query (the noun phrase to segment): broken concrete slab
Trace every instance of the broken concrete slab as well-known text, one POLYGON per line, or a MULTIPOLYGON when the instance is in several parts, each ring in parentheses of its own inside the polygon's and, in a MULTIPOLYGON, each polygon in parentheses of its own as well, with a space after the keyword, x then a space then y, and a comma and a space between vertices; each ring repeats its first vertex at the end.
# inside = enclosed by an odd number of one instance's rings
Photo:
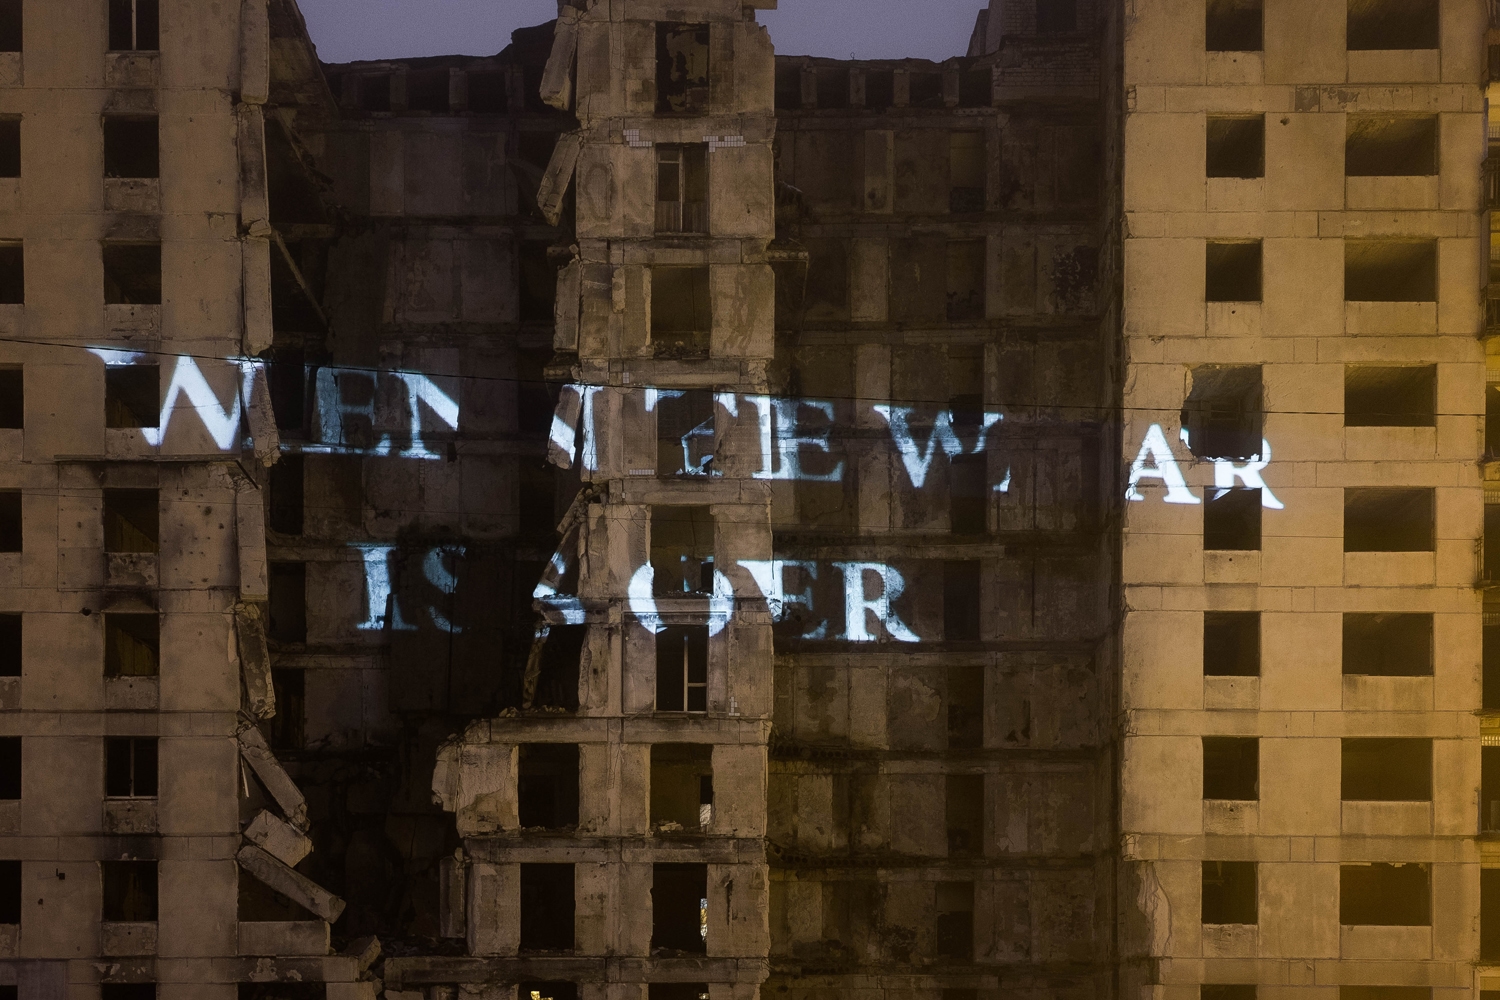
POLYGON ((562 10, 556 23, 553 46, 542 77, 540 91, 542 102, 561 111, 568 111, 572 103, 574 76, 574 62, 578 41, 578 12, 576 8, 569 7, 562 10))
POLYGON ((305 877, 255 845, 244 845, 235 857, 241 867, 269 887, 291 899, 330 923, 336 922, 346 906, 344 901, 305 877))
POLYGON ((312 842, 306 835, 288 823, 262 809, 244 831, 245 838, 289 866, 295 866, 313 850, 312 842))
POLYGON ((238 735, 242 756, 277 803, 287 821, 299 829, 307 830, 307 810, 305 798, 266 744, 264 737, 256 727, 248 727, 238 735))
POLYGON ((242 604, 236 607, 235 625, 246 711, 255 719, 266 719, 275 716, 276 707, 269 655, 263 622, 258 605, 242 604))
POLYGON ((563 135, 559 139, 538 188, 537 203, 550 225, 557 225, 560 219, 565 196, 573 178, 582 144, 580 135, 575 132, 563 135))

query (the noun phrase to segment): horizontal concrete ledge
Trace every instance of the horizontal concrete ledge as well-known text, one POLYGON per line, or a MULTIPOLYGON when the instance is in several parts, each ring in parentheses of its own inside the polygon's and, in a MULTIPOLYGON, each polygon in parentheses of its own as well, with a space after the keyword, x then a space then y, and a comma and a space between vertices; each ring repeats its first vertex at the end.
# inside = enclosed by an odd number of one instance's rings
POLYGON ((249 957, 213 960, 213 973, 219 977, 216 981, 268 983, 275 982, 355 982, 360 973, 355 958, 346 956, 304 957, 277 956, 273 957, 249 957))
POLYGON ((472 860, 493 863, 571 863, 575 864, 684 862, 718 864, 765 863, 765 841, 759 838, 738 838, 710 837, 680 838, 635 837, 625 838, 573 838, 551 836, 534 838, 510 836, 502 838, 465 838, 465 849, 472 860))
POLYGON ((330 926, 325 920, 310 921, 270 921, 240 922, 238 926, 238 952, 243 956, 326 956, 330 949, 330 926))
POLYGON ((400 989, 409 985, 564 980, 630 983, 661 982, 731 982, 760 984, 770 975, 769 962, 763 959, 605 957, 595 958, 560 957, 472 958, 468 957, 420 956, 387 959, 384 967, 386 989, 400 989))

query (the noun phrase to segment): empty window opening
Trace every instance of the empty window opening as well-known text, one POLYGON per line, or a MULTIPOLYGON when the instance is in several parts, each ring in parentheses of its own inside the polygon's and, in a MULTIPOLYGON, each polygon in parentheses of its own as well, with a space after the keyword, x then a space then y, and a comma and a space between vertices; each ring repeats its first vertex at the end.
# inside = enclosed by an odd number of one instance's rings
POLYGON ((936 886, 936 917, 935 938, 937 957, 957 961, 969 961, 973 958, 974 886, 972 882, 938 882, 936 886))
POLYGON ((19 614, 0 614, 0 677, 22 677, 23 625, 23 616, 19 614))
POLYGON ((107 612, 104 616, 105 637, 104 656, 104 677, 158 677, 160 656, 159 616, 155 614, 123 613, 107 612))
POLYGON ((1258 676, 1260 672, 1260 612, 1205 612, 1203 618, 1203 672, 1205 676, 1258 676))
POLYGON ((653 867, 652 908, 653 924, 651 946, 654 953, 659 949, 698 953, 706 953, 708 895, 707 890, 707 865, 686 863, 657 863, 653 867))
POLYGON ((650 316, 650 336, 658 355, 703 356, 709 351, 712 323, 710 297, 710 269, 706 267, 652 267, 651 273, 650 316))
POLYGON ((653 744, 650 753, 650 814, 652 829, 658 832, 707 832, 712 819, 713 799, 712 746, 696 744, 653 744))
POLYGON ((1340 925, 1421 926, 1430 925, 1430 868, 1424 864, 1346 864, 1340 866, 1340 925))
MULTIPOLYGON (((523 689, 523 707, 574 712, 578 707, 578 674, 581 656, 588 629, 587 625, 551 625, 544 641, 534 690, 523 689), (529 695, 529 706, 525 700, 529 695)), ((530 579, 535 580, 539 574, 531 574, 530 579)))
POLYGON ((1252 862, 1232 861, 1204 861, 1202 867, 1202 887, 1201 922, 1205 924, 1256 924, 1258 920, 1256 863, 1252 862))
POLYGON ((706 506, 653 506, 651 510, 650 562, 652 567, 655 595, 664 597, 712 593, 714 582, 714 523, 710 508, 706 506))
POLYGON ((304 431, 304 419, 306 388, 306 370, 303 350, 291 348, 274 348, 271 353, 271 359, 266 368, 268 385, 277 428, 285 436, 300 436, 304 431))
POLYGON ((1437 371, 1436 365, 1399 367, 1351 365, 1345 367, 1345 426, 1435 426, 1437 371))
POLYGON ((1341 798, 1345 801, 1430 801, 1432 797, 1432 740, 1419 738, 1344 738, 1341 742, 1341 798))
POLYGON ((534 537, 545 536, 549 541, 555 538, 558 521, 555 467, 539 458, 522 458, 517 461, 519 529, 522 534, 534 537))
POLYGON ((1260 241, 1210 241, 1206 244, 1205 267, 1205 300, 1209 302, 1257 302, 1262 300, 1262 245, 1260 241))
MULTIPOLYGON (((989 494, 987 456, 983 454, 969 454, 950 457, 948 469, 950 532, 959 536, 979 536, 987 533, 988 498, 989 494)), ((959 414, 955 413, 955 424, 959 414)))
POLYGON ((1482 868, 1480 872, 1481 907, 1480 918, 1480 960, 1487 962, 1493 962, 1500 958, 1500 869, 1482 868))
POLYGON ((109 50, 114 51, 154 51, 159 49, 159 0, 109 0, 109 50))
POLYGON ((24 304, 25 298, 24 248, 20 243, 0 244, 0 304, 24 304))
POLYGON ((156 797, 158 786, 158 741, 154 738, 106 738, 105 743, 105 793, 107 797, 118 798, 156 797))
POLYGON ((1439 0, 1348 0, 1346 45, 1349 50, 1433 49, 1439 48, 1439 0))
POLYGON ((468 111, 475 114, 499 114, 508 112, 508 99, 504 72, 495 71, 470 71, 467 76, 468 90, 468 111))
POLYGON ((680 145, 662 144, 657 147, 657 174, 656 231, 662 233, 708 233, 708 165, 707 146, 703 144, 680 145))
POLYGON ((302 535, 304 528, 304 460, 302 455, 282 455, 269 471, 269 526, 273 531, 287 535, 302 535))
POLYGON ((103 920, 109 922, 148 922, 158 920, 157 862, 153 861, 129 860, 106 860, 101 862, 103 881, 103 920))
POLYGON ((1434 547, 1434 491, 1429 489, 1368 488, 1346 488, 1344 492, 1344 552, 1363 552, 1432 551, 1434 547))
POLYGON ((574 866, 570 864, 520 864, 520 948, 525 951, 568 951, 574 948, 574 866))
POLYGON ((1438 174, 1438 118, 1434 116, 1401 116, 1351 115, 1347 118, 1345 171, 1347 176, 1429 176, 1438 174))
POLYGON ((0 864, 0 924, 12 925, 19 924, 21 919, 21 862, 17 860, 2 860, 0 864))
POLYGON ((391 98, 392 80, 391 74, 355 74, 352 87, 354 102, 358 108, 366 112, 383 114, 391 112, 392 108, 391 98))
POLYGON ((284 750, 302 749, 305 745, 306 692, 306 670, 301 668, 274 668, 271 672, 276 711, 266 726, 267 739, 273 749, 284 750))
POLYGON ((984 668, 979 666, 950 666, 947 670, 947 689, 946 712, 948 744, 951 749, 973 749, 983 746, 983 704, 984 668))
POLYGON ((942 989, 941 1000, 979 1000, 979 991, 975 989, 951 988, 942 989))
POLYGON ((106 244, 102 250, 105 304, 141 305, 146 304, 162 304, 162 273, 160 244, 106 244))
POLYGON ((1208 0, 1206 15, 1206 51, 1240 52, 1261 51, 1263 47, 1263 0, 1208 0))
POLYGON ((1076 0, 1036 0, 1036 10, 1037 30, 1039 34, 1057 34, 1077 31, 1076 0))
POLYGON ((1500 384, 1491 383, 1486 386, 1485 396, 1486 402, 1485 433, 1485 456, 1490 457, 1500 455, 1500 384))
POLYGON ((1489 711, 1500 710, 1500 625, 1486 625, 1483 629, 1483 679, 1482 708, 1489 711))
POLYGON ((159 138, 158 119, 153 117, 106 116, 103 121, 105 174, 106 178, 146 179, 159 177, 159 138))
POLYGON ((986 242, 982 240, 950 240, 947 244, 946 295, 946 316, 949 321, 983 320, 986 308, 986 242))
POLYGON ((1487 747, 1481 747, 1481 785, 1480 808, 1480 828, 1485 833, 1500 832, 1500 747, 1487 747))
POLYGON ((157 996, 157 987, 155 983, 103 983, 100 987, 100 1000, 154 1000, 157 996))
POLYGON ((1203 765, 1203 799, 1250 801, 1258 800, 1258 785, 1259 741, 1253 737, 1202 737, 1203 765))
POLYGON ((865 72, 865 107, 870 110, 879 111, 887 110, 894 105, 894 71, 872 69, 865 72))
POLYGON ((1207 119, 1206 173, 1209 178, 1260 178, 1264 176, 1264 117, 1224 117, 1212 116, 1207 119))
POLYGON ((0 0, 0 52, 21 52, 23 48, 23 9, 25 0, 0 0))
POLYGON ((1203 984, 1200 988, 1200 1000, 1256 1000, 1257 994, 1257 986, 1249 984, 1203 984))
POLYGON ((656 59, 657 113, 704 113, 709 108, 709 46, 710 30, 708 24, 658 23, 656 27, 656 59))
POLYGON ((706 712, 708 641, 708 629, 706 625, 668 626, 656 634, 656 710, 663 712, 706 712))
POLYGON ((0 552, 23 552, 23 541, 22 492, 14 490, 0 492, 0 552))
POLYGON ((0 800, 19 800, 22 796, 22 737, 0 737, 0 800))
POLYGON ((966 561, 944 561, 943 566, 943 609, 944 639, 950 641, 979 641, 981 637, 981 564, 978 560, 966 561))
POLYGON ((1253 551, 1261 549, 1262 493, 1260 489, 1235 488, 1211 490, 1203 506, 1204 514, 1203 545, 1204 550, 1253 551))
POLYGON ((657 474, 661 477, 690 475, 699 476, 710 473, 715 447, 715 414, 713 393, 709 390, 683 390, 660 393, 655 409, 657 425, 657 474))
POLYGON ((1437 299, 1437 247, 1434 241, 1345 240, 1345 301, 1376 301, 1431 302, 1437 299))
MULTIPOLYGON (((1432 992, 1431 987, 1419 986, 1347 986, 1339 986, 1338 1000, 1431 1000, 1432 992)), ((1481 991, 1481 1000, 1493 1000, 1493 995, 1488 991, 1481 991)))
POLYGON ((578 989, 577 984, 569 982, 551 982, 529 983, 519 983, 518 989, 517 1000, 578 1000, 578 989))
POLYGON ((579 748, 577 744, 534 743, 521 745, 519 749, 518 792, 519 822, 522 827, 553 829, 565 829, 577 826, 579 809, 579 748))
POLYGON ((21 119, 14 117, 0 118, 0 178, 19 178, 21 174, 21 119))
POLYGON ((428 112, 434 114, 447 115, 450 109, 450 72, 446 67, 437 69, 409 71, 407 75, 407 110, 428 112))
POLYGON ((159 547, 159 495, 156 489, 105 489, 103 493, 103 519, 105 551, 111 553, 156 553, 159 547))
POLYGON ((935 72, 910 72, 908 86, 909 106, 914 107, 939 108, 944 106, 943 83, 943 74, 935 72))
POLYGON ((986 178, 985 133, 977 131, 954 131, 949 133, 950 187, 950 212, 959 214, 984 212, 986 208, 986 178))
POLYGON ((945 805, 948 851, 950 856, 979 856, 984 854, 984 776, 980 774, 950 774, 945 776, 946 792, 945 805))
POLYGON ((1187 432, 1187 444, 1194 457, 1206 459, 1230 458, 1246 460, 1259 455, 1263 446, 1263 395, 1261 366, 1255 365, 1232 366, 1206 365, 1191 369, 1192 384, 1180 416, 1182 426, 1187 432))
POLYGON ((1486 504, 1484 508, 1483 563, 1483 579, 1488 582, 1500 582, 1500 505, 1486 504))
POLYGON ((307 635, 306 592, 306 564, 299 562, 279 562, 271 564, 269 578, 269 638, 282 643, 305 643, 307 635))
POLYGON ((110 428, 157 428, 161 403, 159 369, 157 365, 122 365, 105 367, 105 427, 110 428))
POLYGON ((520 288, 519 303, 521 322, 553 324, 556 298, 557 268, 548 257, 548 244, 537 241, 523 241, 518 256, 520 288))
POLYGON ((24 429, 24 385, 23 370, 17 366, 10 368, 0 368, 0 429, 24 429))
POLYGON ((1431 676, 1433 672, 1433 618, 1431 614, 1411 613, 1344 613, 1342 620, 1342 671, 1344 675, 1399 676, 1431 676))

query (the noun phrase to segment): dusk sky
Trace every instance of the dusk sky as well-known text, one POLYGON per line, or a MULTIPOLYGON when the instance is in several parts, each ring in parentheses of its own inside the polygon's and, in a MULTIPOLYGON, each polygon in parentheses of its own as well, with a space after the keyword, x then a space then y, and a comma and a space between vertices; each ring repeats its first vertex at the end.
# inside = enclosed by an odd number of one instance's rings
MULTIPOLYGON (((453 54, 490 55, 502 50, 514 28, 545 22, 556 15, 556 0, 298 0, 321 59, 327 62, 453 54)), ((938 60, 964 54, 981 0, 784 0, 779 11, 760 13, 760 20, 771 28, 778 53, 846 58, 886 58, 917 57, 938 60)))

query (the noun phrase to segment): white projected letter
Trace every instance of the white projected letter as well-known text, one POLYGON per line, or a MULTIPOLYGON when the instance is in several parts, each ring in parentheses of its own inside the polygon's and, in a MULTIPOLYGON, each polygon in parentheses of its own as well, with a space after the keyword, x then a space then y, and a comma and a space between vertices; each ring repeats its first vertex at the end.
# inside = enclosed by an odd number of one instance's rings
MULTIPOLYGON (((935 418, 931 435, 925 444, 919 447, 910 427, 909 419, 913 408, 877 404, 871 408, 886 420, 891 429, 892 437, 914 488, 922 488, 939 445, 950 459, 966 453, 961 440, 953 430, 950 411, 940 411, 935 418)), ((988 431, 1003 418, 999 413, 985 413, 974 451, 975 455, 983 450, 988 431)))
POLYGON ((1271 458, 1271 449, 1268 440, 1263 438, 1261 454, 1253 457, 1242 466, 1237 466, 1232 460, 1222 459, 1215 461, 1215 488, 1221 490, 1232 489, 1236 477, 1242 482, 1245 488, 1262 490, 1262 507, 1279 510, 1285 506, 1274 495, 1259 474, 1269 465, 1271 458))
POLYGON ((654 633, 662 632, 664 626, 657 611, 653 593, 654 579, 654 568, 648 563, 638 568, 632 576, 627 589, 627 597, 630 610, 639 620, 643 627, 654 633))
POLYGON ((777 437, 780 468, 773 478, 784 480, 795 480, 819 482, 838 482, 842 477, 844 464, 841 460, 830 473, 816 475, 802 471, 800 450, 803 445, 818 449, 828 455, 831 451, 828 439, 834 420, 834 408, 831 402, 777 398, 773 400, 777 424, 777 437), (803 406, 826 414, 830 425, 820 433, 798 436, 795 432, 798 420, 798 412, 803 406))
POLYGON ((1146 498, 1136 489, 1141 480, 1153 478, 1162 480, 1167 489, 1166 503, 1198 504, 1202 501, 1188 489, 1180 468, 1159 424, 1152 424, 1145 435, 1141 448, 1131 467, 1126 499, 1132 501, 1142 501, 1146 498))
POLYGON ((410 448, 402 453, 402 457, 439 457, 427 449, 422 441, 419 401, 427 404, 438 418, 454 430, 458 430, 459 420, 459 404, 442 390, 427 376, 410 372, 395 372, 406 385, 410 412, 410 448))
POLYGON ((772 447, 772 398, 764 395, 748 395, 744 398, 750 403, 756 413, 758 427, 761 459, 761 469, 753 474, 754 479, 777 479, 773 465, 774 461, 772 447))
POLYGON ((229 451, 237 445, 241 413, 240 393, 235 393, 232 404, 227 409, 222 405, 193 359, 187 356, 180 356, 177 360, 164 400, 157 428, 143 428, 142 432, 148 444, 154 447, 160 445, 164 439, 179 395, 184 396, 220 450, 229 451))
POLYGON ((575 596, 564 596, 559 594, 555 586, 547 581, 561 582, 568 570, 567 562, 560 551, 555 552, 533 592, 533 599, 545 608, 559 613, 567 625, 580 625, 585 623, 585 613, 580 599, 575 596))
POLYGON ((360 630, 382 630, 386 623, 386 608, 389 603, 392 630, 410 631, 416 628, 402 621, 397 601, 392 593, 388 562, 389 557, 396 547, 391 545, 360 546, 363 561, 366 584, 367 618, 355 626, 360 630))
MULTIPOLYGON (((451 596, 456 592, 458 581, 456 575, 449 570, 444 562, 445 557, 451 557, 456 560, 463 556, 466 548, 456 545, 438 546, 429 551, 424 559, 424 576, 443 593, 451 596)), ((453 625, 435 606, 429 606, 428 611, 436 627, 444 631, 455 634, 463 631, 462 627, 453 625)))
POLYGON ((836 562, 832 564, 843 572, 845 580, 846 625, 844 634, 839 637, 847 641, 862 642, 874 641, 877 637, 869 632, 865 616, 866 611, 873 613, 893 639, 905 642, 919 642, 920 638, 894 615, 890 605, 904 591, 905 579, 893 568, 883 563, 867 562, 836 562), (879 596, 868 598, 865 593, 865 572, 877 574, 883 583, 879 596))
POLYGON ((604 387, 570 384, 564 387, 553 419, 549 436, 549 460, 563 469, 571 468, 573 455, 577 451, 580 423, 583 438, 582 463, 585 470, 594 471, 598 468, 598 448, 594 430, 594 397, 604 387))
MULTIPOLYGON (((344 416, 362 416, 369 420, 373 431, 376 425, 376 394, 375 379, 370 373, 322 367, 317 370, 315 382, 319 421, 319 439, 325 450, 336 450, 346 443, 343 427, 344 416), (370 386, 370 402, 363 404, 348 404, 343 400, 340 381, 357 377, 369 380, 370 386)), ((382 435, 372 450, 374 454, 384 455, 390 452, 390 438, 382 435)))

